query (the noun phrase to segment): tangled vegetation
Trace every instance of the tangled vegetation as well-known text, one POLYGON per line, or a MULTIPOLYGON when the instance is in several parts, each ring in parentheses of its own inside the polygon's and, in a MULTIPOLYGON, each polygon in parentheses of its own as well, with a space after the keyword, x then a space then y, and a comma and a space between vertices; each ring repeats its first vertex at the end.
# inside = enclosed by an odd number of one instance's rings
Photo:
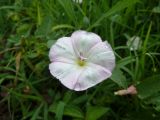
POLYGON ((0 120, 84 120, 160 120, 160 34, 160 0, 85 0, 81 3, 75 2, 71 0, 0 0, 0 120), (101 36, 103 40, 108 40, 114 50, 116 58, 116 66, 111 77, 96 86, 85 91, 79 92, 73 91, 66 88, 55 78, 50 73, 48 67, 50 62, 48 55, 51 45, 55 43, 57 39, 63 36, 69 36, 76 30, 84 30, 94 32, 101 36), (115 95, 114 92, 123 89, 127 89, 130 85, 134 85, 137 90, 137 95, 115 95), (130 48, 132 44, 128 45, 126 41, 133 39, 133 36, 137 36, 141 41, 141 46, 138 41, 139 46, 137 49, 131 50, 130 48))

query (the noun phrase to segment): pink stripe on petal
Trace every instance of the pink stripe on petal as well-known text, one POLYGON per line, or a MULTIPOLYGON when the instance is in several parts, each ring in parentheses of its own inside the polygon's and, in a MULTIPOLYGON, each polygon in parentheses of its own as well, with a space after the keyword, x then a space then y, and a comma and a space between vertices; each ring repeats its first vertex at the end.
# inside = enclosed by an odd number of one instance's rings
POLYGON ((83 70, 83 69, 78 67, 78 66, 71 64, 59 62, 53 62, 55 63, 51 63, 49 66, 50 71, 53 76, 60 80, 61 83, 65 86, 70 89, 75 89, 75 87, 77 83, 77 79, 83 70))
POLYGON ((60 57, 61 58, 65 58, 74 60, 76 57, 73 49, 72 44, 70 37, 63 37, 59 39, 58 39, 56 43, 52 46, 49 52, 49 55, 50 61, 54 61, 56 59, 60 57))
POLYGON ((115 58, 114 53, 109 44, 103 43, 105 42, 100 42, 91 49, 88 54, 88 59, 86 60, 90 63, 93 63, 101 66, 104 67, 109 70, 112 71, 115 66, 115 58))
POLYGON ((97 34, 90 32, 88 32, 80 30, 75 32, 71 35, 71 41, 72 39, 73 49, 74 47, 75 51, 79 53, 80 56, 80 52, 85 58, 87 52, 96 44, 103 41, 101 39, 97 34))
POLYGON ((78 79, 75 87, 74 90, 79 91, 85 90, 96 85, 97 84, 103 81, 111 76, 111 72, 108 70, 100 66, 94 64, 90 64, 85 68, 87 69, 83 70, 78 79))

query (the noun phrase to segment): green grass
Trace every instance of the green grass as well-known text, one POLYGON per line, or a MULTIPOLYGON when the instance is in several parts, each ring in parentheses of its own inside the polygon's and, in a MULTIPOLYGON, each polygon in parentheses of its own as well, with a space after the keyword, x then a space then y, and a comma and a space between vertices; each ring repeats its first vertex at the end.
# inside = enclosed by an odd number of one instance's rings
POLYGON ((82 4, 75 3, 71 0, 0 0, 0 120, 158 120, 160 117, 160 66, 160 13, 160 4, 159 0, 84 0, 82 4), (103 40, 108 40, 114 50, 116 57, 116 67, 111 78, 101 83, 94 87, 82 92, 75 92, 67 89, 55 78, 49 73, 48 66, 50 62, 48 56, 49 49, 53 43, 55 43, 57 39, 63 36, 70 36, 72 32, 80 29, 90 31, 99 34, 103 40), (133 83, 137 88, 138 94, 134 96, 115 96, 113 92, 127 87, 133 83), (139 36, 142 41, 142 47, 136 51, 130 51, 126 44, 127 40, 134 35, 139 36))

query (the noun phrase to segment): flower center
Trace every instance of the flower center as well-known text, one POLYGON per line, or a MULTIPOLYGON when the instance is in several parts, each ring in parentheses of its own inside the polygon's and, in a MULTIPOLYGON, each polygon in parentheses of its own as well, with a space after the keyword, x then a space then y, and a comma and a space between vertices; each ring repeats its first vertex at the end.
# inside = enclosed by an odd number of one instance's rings
POLYGON ((78 65, 82 67, 83 66, 86 64, 85 60, 79 59, 78 58, 78 62, 77 60, 78 65))
POLYGON ((81 67, 86 65, 86 62, 87 58, 83 57, 83 55, 80 51, 79 56, 77 63, 80 67, 81 65, 81 67))

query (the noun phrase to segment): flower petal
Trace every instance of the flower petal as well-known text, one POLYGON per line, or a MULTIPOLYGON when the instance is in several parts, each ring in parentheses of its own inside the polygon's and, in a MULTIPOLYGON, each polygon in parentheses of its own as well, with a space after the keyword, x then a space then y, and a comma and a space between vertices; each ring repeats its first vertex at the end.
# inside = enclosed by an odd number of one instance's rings
POLYGON ((75 32, 71 35, 71 37, 73 45, 73 47, 79 56, 83 55, 81 56, 85 57, 86 53, 96 44, 103 41, 101 39, 97 34, 93 33, 80 30, 75 32))
POLYGON ((110 77, 111 76, 111 72, 103 67, 100 66, 95 64, 90 63, 86 68, 86 69, 83 70, 78 79, 75 85, 75 86, 74 90, 79 91, 85 90, 97 84, 110 77))
POLYGON ((101 66, 104 67, 109 70, 112 71, 115 65, 115 57, 112 49, 108 42, 101 42, 97 44, 88 52, 88 57, 87 61, 101 66))
POLYGON ((76 58, 74 50, 72 46, 71 38, 69 37, 63 37, 59 39, 58 39, 56 43, 52 46, 49 53, 49 57, 51 62, 58 61, 70 62, 71 60, 75 60, 76 58))
POLYGON ((54 62, 50 64, 49 67, 51 74, 55 77, 60 80, 63 85, 70 89, 75 89, 75 87, 77 83, 78 78, 83 70, 83 69, 75 65, 61 62, 54 62))
POLYGON ((82 68, 72 64, 68 64, 60 62, 53 62, 55 63, 51 63, 49 66, 50 71, 53 76, 60 80, 62 84, 68 88, 73 90, 80 91, 85 90, 101 82, 107 78, 111 76, 111 72, 106 69, 105 68, 95 64, 88 64, 88 66, 82 68))

